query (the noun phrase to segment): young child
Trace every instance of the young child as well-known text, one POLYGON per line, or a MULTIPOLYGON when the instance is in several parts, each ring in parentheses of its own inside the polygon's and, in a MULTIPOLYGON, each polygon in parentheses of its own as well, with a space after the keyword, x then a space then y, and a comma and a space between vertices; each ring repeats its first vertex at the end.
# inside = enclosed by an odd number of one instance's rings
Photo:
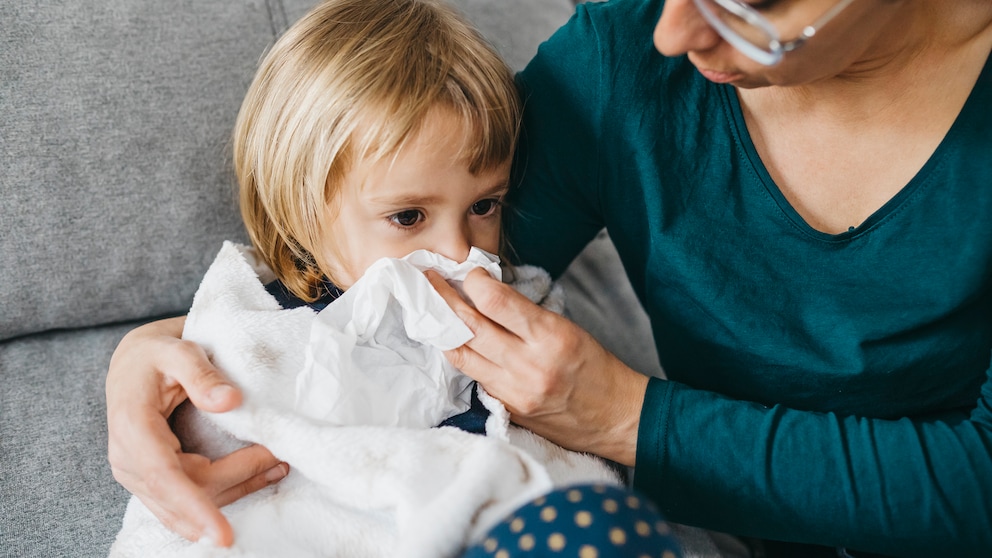
MULTIPOLYGON (((243 391, 245 401, 235 411, 211 416, 188 407, 174 419, 185 449, 215 458, 249 442, 262 444, 292 467, 287 479, 224 508, 237 536, 234 549, 215 549, 206 541, 192 543, 165 529, 140 501, 133 497, 111 556, 207 555, 449 556, 475 541, 513 509, 557 486, 582 481, 618 484, 618 475, 599 459, 569 452, 510 424, 501 403, 483 394, 472 398, 472 382, 446 363, 441 352, 464 343, 472 334, 429 285, 421 270, 432 269, 455 281, 477 265, 499 275, 500 218, 521 111, 510 69, 473 28, 443 4, 429 0, 327 0, 287 31, 262 61, 237 120, 232 147, 243 216, 253 247, 226 245, 204 279, 187 320, 183 338, 196 340, 243 391), (462 428, 432 428, 443 422, 462 428)), ((530 267, 513 271, 532 299, 561 304, 546 275, 530 267)))

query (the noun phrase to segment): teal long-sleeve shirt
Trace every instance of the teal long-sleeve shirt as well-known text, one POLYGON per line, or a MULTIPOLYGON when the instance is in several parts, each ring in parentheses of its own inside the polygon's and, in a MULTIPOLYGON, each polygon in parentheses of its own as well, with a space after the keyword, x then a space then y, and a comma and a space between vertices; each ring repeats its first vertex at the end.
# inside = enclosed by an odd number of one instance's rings
POLYGON ((639 426, 635 484, 658 502, 669 519, 743 535, 839 546, 883 554, 935 556, 992 555, 992 74, 988 63, 959 117, 929 161, 897 195, 863 223, 842 234, 825 234, 810 227, 792 208, 765 169, 748 134, 734 88, 705 81, 685 58, 664 58, 654 50, 651 39, 662 1, 615 0, 579 6, 576 16, 543 46, 519 78, 526 106, 518 169, 523 170, 508 222, 509 237, 520 259, 559 274, 602 226, 609 230, 634 289, 649 315, 662 364, 670 381, 650 381, 639 426))

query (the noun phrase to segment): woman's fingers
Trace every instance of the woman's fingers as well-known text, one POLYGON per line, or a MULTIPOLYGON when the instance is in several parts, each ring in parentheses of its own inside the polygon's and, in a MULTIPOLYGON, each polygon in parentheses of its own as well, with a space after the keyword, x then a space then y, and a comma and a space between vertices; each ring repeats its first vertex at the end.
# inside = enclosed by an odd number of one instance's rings
POLYGON ((503 402, 516 422, 570 449, 592 452, 631 465, 635 457, 637 427, 647 379, 624 365, 576 324, 535 304, 512 288, 493 279, 481 270, 472 270, 461 287, 472 303, 463 300, 439 275, 428 273, 431 283, 475 335, 467 344, 445 354, 452 364, 483 385, 490 394, 503 402))
MULTIPOLYGON (((191 540, 197 540, 202 536, 208 536, 218 544, 229 546, 234 539, 230 526, 204 488, 192 480, 187 471, 190 463, 185 463, 176 438, 163 417, 154 411, 146 412, 128 413, 136 419, 126 424, 119 424, 109 421, 110 431, 109 458, 114 476, 122 485, 135 495, 169 528, 191 540)), ((206 464, 210 461, 201 456, 195 456, 206 464)))
POLYGON ((148 497, 141 499, 163 524, 185 538, 195 541, 205 537, 218 546, 228 547, 233 543, 234 535, 229 523, 218 508, 281 480, 288 472, 288 465, 280 462, 261 446, 249 446, 213 462, 200 455, 179 453, 173 459, 179 467, 157 466, 156 482, 148 484, 148 497))
MULTIPOLYGON (((202 347, 195 343, 176 339, 171 347, 166 358, 158 365, 167 380, 177 383, 197 408, 210 412, 223 412, 231 410, 239 406, 242 400, 241 393, 210 361, 202 347)), ((162 355, 166 357, 166 352, 162 350, 162 355)))
POLYGON ((214 503, 220 506, 224 506, 258 490, 277 482, 289 473, 289 465, 278 460, 264 446, 253 445, 238 450, 211 463, 208 481, 214 488, 214 503))
POLYGON ((137 494, 142 500, 165 525, 187 539, 195 541, 205 536, 218 546, 228 547, 233 543, 234 535, 230 525, 211 496, 203 488, 188 476, 189 458, 197 458, 207 461, 205 457, 188 454, 173 455, 172 461, 177 466, 168 466, 158 471, 150 470, 153 475, 147 484, 147 494, 137 494))
POLYGON ((541 327, 545 325, 546 317, 553 314, 542 308, 517 291, 509 285, 496 280, 481 269, 474 269, 466 277, 461 287, 475 305, 479 312, 505 329, 529 344, 539 341, 542 336, 541 327))
POLYGON ((466 344, 445 354, 450 363, 483 385, 489 393, 504 403, 511 414, 517 417, 545 414, 562 406, 552 392, 567 388, 554 364, 555 359, 565 360, 558 351, 560 344, 546 342, 553 338, 555 320, 571 323, 541 308, 507 285, 493 279, 482 270, 473 270, 462 285, 472 304, 462 299, 440 276, 428 274, 435 287, 456 313, 475 334, 466 344))
POLYGON ((428 270, 426 275, 434 287, 456 314, 474 334, 474 338, 464 345, 453 350, 444 352, 451 364, 475 380, 485 385, 498 379, 501 371, 494 361, 477 350, 481 346, 495 347, 489 350, 487 354, 501 353, 500 344, 504 346, 513 341, 509 333, 480 313, 466 301, 437 273, 428 270))
POLYGON ((218 507, 275 482, 288 472, 288 468, 260 446, 245 448, 214 462, 201 455, 182 453, 179 441, 170 429, 168 418, 189 393, 194 404, 205 410, 221 413, 234 408, 241 403, 241 394, 210 362, 201 347, 179 339, 184 321, 180 318, 147 324, 126 335, 114 353, 107 376, 108 456, 115 479, 139 498, 169 528, 193 541, 205 535, 221 546, 233 544, 233 531, 218 507))

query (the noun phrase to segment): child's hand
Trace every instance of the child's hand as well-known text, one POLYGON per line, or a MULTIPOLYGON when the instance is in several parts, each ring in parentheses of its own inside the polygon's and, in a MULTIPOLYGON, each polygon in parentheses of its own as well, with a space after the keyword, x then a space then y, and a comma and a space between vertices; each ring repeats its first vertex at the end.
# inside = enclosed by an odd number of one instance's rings
POLYGON ((262 446, 250 446, 213 462, 200 455, 183 453, 178 440, 169 427, 168 418, 177 406, 189 396, 194 405, 206 411, 221 412, 238 407, 242 395, 213 367, 200 346, 180 339, 184 318, 174 318, 141 326, 124 336, 112 357, 106 381, 109 440, 109 458, 115 479, 138 497, 168 528, 191 540, 208 537, 219 546, 231 546, 234 532, 218 508, 283 478, 288 472, 288 465, 281 463, 262 446))
POLYGON ((427 272, 432 284, 476 336, 463 346, 445 353, 454 366, 482 384, 489 393, 504 403, 515 422, 569 449, 590 452, 627 465, 634 465, 639 418, 648 379, 625 365, 577 325, 563 317, 541 308, 516 291, 479 270, 474 270, 464 279, 463 288, 475 308, 462 299, 439 275, 427 272))

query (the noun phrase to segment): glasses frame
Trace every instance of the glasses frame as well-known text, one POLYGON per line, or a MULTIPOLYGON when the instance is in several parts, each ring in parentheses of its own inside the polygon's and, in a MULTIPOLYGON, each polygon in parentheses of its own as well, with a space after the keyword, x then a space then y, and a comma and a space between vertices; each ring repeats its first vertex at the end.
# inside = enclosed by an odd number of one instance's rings
POLYGON ((778 64, 786 52, 790 52, 800 47, 817 33, 821 28, 855 0, 842 0, 810 24, 805 26, 798 37, 790 41, 782 42, 778 31, 768 19, 754 8, 739 0, 708 0, 750 25, 768 37, 769 41, 767 49, 763 49, 742 36, 728 25, 706 4, 706 0, 693 0, 698 11, 712 28, 725 40, 741 53, 762 65, 771 66, 778 64))

